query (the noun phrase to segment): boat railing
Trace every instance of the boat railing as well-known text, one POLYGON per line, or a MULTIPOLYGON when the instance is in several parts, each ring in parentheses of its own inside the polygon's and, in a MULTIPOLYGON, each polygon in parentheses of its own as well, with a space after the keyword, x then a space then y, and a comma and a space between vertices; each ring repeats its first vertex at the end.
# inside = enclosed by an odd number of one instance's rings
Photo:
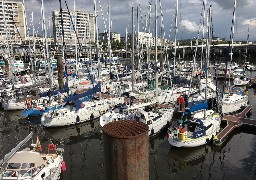
POLYGON ((24 140, 19 143, 16 147, 11 150, 11 152, 10 152, 4 156, 4 158, 0 161, 0 165, 2 168, 2 165, 8 161, 19 149, 21 147, 26 143, 32 138, 33 132, 31 132, 24 140))

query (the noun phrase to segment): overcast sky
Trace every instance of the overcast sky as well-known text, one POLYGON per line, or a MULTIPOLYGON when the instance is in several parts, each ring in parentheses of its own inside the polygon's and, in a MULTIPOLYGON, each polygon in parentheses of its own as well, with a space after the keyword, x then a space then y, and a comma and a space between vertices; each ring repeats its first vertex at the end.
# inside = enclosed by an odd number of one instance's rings
MULTIPOLYGON (((140 31, 145 31, 146 18, 149 11, 149 6, 151 3, 151 25, 150 32, 154 33, 155 0, 110 0, 111 5, 110 10, 111 20, 112 24, 111 31, 119 32, 123 37, 125 34, 125 30, 127 27, 128 32, 131 32, 131 13, 132 7, 136 8, 139 7, 139 22, 140 31)), ((196 38, 198 33, 199 26, 202 21, 201 15, 203 7, 203 0, 179 0, 178 27, 178 32, 177 39, 196 38)), ((256 0, 237 0, 235 28, 234 40, 246 40, 248 33, 248 25, 249 27, 249 40, 253 41, 256 40, 256 16, 255 12, 256 4, 256 0)), ((232 24, 234 0, 206 0, 206 9, 208 9, 210 5, 212 5, 213 21, 213 26, 214 36, 229 39, 231 31, 231 24, 232 24)), ((158 33, 160 30, 161 25, 163 21, 163 26, 165 38, 174 39, 174 34, 175 18, 176 0, 157 0, 158 12, 158 33), (161 13, 162 11, 163 18, 161 18, 161 13)), ((27 15, 28 26, 31 26, 31 12, 34 12, 34 24, 39 34, 41 33, 41 0, 25 0, 27 15)), ((98 13, 98 21, 99 31, 102 32, 106 31, 108 27, 108 0, 95 0, 98 13)), ((60 9, 59 0, 44 0, 44 4, 45 14, 47 22, 47 26, 49 26, 49 32, 52 36, 51 11, 60 9)), ((94 13, 94 0, 75 0, 76 9, 94 13)), ((74 9, 74 0, 66 0, 69 10, 74 9)), ((63 9, 66 9, 65 0, 62 0, 62 5, 63 9)), ((136 17, 135 13, 135 21, 137 27, 136 17)), ((202 30, 201 28, 200 36, 202 36, 202 30)))

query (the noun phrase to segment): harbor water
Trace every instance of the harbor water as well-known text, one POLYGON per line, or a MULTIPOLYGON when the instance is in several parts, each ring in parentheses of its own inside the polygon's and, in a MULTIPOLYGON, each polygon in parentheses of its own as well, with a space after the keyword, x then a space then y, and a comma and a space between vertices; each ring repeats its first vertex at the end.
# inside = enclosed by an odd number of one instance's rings
MULTIPOLYGON (((196 148, 183 149, 179 149, 171 147, 167 140, 166 131, 164 131, 157 137, 150 140, 150 153, 149 158, 150 168, 149 166, 150 179, 155 180, 178 179, 187 180, 194 179, 198 180, 213 179, 224 179, 229 180, 233 179, 246 180, 256 180, 256 128, 246 128, 237 129, 230 137, 228 141, 220 147, 209 145, 196 148)), ((44 151, 45 151, 50 140, 64 147, 64 159, 66 163, 67 169, 61 176, 61 180, 67 180, 102 179, 103 175, 103 141, 98 119, 91 123, 85 123, 80 125, 57 128, 42 128, 37 120, 28 121, 21 118, 22 111, 12 111, 8 112, 0 111, 0 159, 29 134, 29 131, 34 131, 34 136, 33 140, 35 141, 38 134, 44 151)), ((249 95, 250 103, 253 107, 251 119, 256 117, 256 96, 253 89, 249 89, 249 95)))

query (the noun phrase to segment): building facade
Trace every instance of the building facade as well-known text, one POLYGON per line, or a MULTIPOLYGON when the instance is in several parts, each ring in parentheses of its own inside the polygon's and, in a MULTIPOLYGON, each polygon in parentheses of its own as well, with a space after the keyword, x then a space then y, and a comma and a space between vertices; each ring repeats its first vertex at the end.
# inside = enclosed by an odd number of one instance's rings
MULTIPOLYGON (((153 33, 142 32, 138 32, 140 33, 135 33, 135 39, 134 37, 135 43, 134 41, 135 45, 139 44, 139 46, 148 47, 146 46, 151 47, 155 47, 155 37, 151 34, 153 33)), ((171 44, 170 40, 157 37, 157 46, 166 46, 171 44)), ((128 44, 132 45, 131 44, 132 38, 132 33, 128 33, 128 39, 127 37, 128 44)))
MULTIPOLYGON (((95 42, 95 18, 93 13, 86 13, 82 11, 76 10, 78 11, 70 11, 70 15, 66 9, 62 11, 64 35, 64 40, 65 44, 73 45, 79 42, 82 45, 84 45, 95 42)), ((53 11, 52 14, 53 24, 53 28, 54 42, 58 45, 62 45, 63 41, 62 36, 62 32, 61 15, 60 11, 53 11)))
POLYGON ((0 43, 8 43, 14 44, 12 43, 19 44, 26 39, 27 35, 26 25, 25 20, 26 19, 25 10, 23 3, 19 2, 4 0, 0 1, 0 43))
MULTIPOLYGON (((121 38, 120 33, 114 32, 110 32, 110 40, 111 42, 116 41, 120 42, 121 38)), ((108 40, 108 33, 99 33, 99 41, 102 42, 107 42, 108 40)))

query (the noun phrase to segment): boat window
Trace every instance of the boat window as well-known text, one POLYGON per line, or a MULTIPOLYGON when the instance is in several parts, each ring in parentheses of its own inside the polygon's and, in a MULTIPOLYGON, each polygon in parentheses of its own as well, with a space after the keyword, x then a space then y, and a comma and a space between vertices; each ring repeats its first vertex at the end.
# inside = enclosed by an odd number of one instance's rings
POLYGON ((207 126, 206 129, 207 130, 212 127, 213 124, 211 124, 207 126))
MULTIPOLYGON (((27 171, 28 170, 20 170, 19 173, 22 177, 27 171)), ((24 177, 28 176, 30 175, 26 175, 24 177)))
POLYGON ((152 119, 154 121, 155 121, 161 118, 161 115, 158 116, 152 119))
POLYGON ((36 171, 36 168, 32 168, 34 169, 31 169, 27 171, 25 171, 25 175, 24 173, 23 177, 33 177, 31 176, 35 175, 36 171))
POLYGON ((33 163, 23 163, 21 169, 31 168, 35 166, 35 164, 33 163))
POLYGON ((19 169, 21 165, 20 163, 9 163, 7 167, 7 169, 19 169))

